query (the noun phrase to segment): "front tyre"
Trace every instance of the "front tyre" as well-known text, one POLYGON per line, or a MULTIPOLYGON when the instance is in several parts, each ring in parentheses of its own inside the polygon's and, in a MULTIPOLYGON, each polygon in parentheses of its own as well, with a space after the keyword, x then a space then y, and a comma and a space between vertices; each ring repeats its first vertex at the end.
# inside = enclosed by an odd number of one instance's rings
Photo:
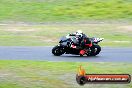
POLYGON ((63 54, 64 54, 64 50, 63 47, 56 45, 58 46, 53 47, 52 52, 52 54, 56 55, 54 56, 59 56, 63 54))
POLYGON ((90 56, 95 56, 99 54, 101 50, 101 47, 99 45, 95 45, 91 47, 91 51, 90 56))

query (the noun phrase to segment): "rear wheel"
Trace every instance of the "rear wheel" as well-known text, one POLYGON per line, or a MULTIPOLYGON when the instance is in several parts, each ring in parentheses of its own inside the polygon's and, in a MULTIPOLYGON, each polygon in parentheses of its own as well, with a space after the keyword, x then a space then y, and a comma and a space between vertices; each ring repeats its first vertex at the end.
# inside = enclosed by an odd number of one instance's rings
POLYGON ((64 54, 64 50, 63 47, 56 45, 58 46, 55 46, 52 50, 52 54, 56 55, 54 56, 59 56, 63 54, 64 54))
POLYGON ((91 51, 90 56, 95 56, 99 54, 101 50, 101 47, 99 45, 95 45, 91 47, 91 51))

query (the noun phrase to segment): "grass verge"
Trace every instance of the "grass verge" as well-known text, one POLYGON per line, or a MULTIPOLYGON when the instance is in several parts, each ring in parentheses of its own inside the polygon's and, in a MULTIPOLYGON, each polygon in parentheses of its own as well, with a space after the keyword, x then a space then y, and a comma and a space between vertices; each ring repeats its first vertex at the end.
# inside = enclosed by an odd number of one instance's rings
POLYGON ((131 24, 125 23, 115 23, 117 24, 111 23, 97 23, 93 24, 87 23, 83 23, 79 22, 81 23, 59 23, 55 24, 51 23, 47 24, 38 24, 34 25, 24 24, 1 24, 0 27, 0 46, 45 46, 46 45, 50 46, 57 45, 60 37, 62 36, 66 36, 68 33, 72 33, 78 30, 82 30, 84 33, 90 37, 101 37, 105 38, 103 42, 100 43, 102 47, 103 46, 110 46, 127 47, 131 47, 132 45, 132 28, 131 24))
POLYGON ((76 83, 75 76, 77 72, 78 67, 81 65, 85 68, 87 73, 106 73, 104 74, 110 73, 114 73, 112 74, 119 73, 124 73, 131 74, 132 76, 132 64, 130 63, 117 63, 91 62, 52 62, 40 61, 36 61, 12 60, 0 60, 0 88, 61 88, 82 88, 80 87, 86 88, 90 87, 91 88, 128 88, 132 88, 132 84, 92 84, 81 86, 80 86, 76 83))
POLYGON ((0 21, 12 21, 35 22, 43 22, 52 21, 50 22, 57 21, 68 21, 87 20, 109 20, 113 19, 115 20, 119 19, 132 20, 132 9, 131 11, 132 5, 132 1, 130 0, 91 0, 52 0, 0 0, 0 21))

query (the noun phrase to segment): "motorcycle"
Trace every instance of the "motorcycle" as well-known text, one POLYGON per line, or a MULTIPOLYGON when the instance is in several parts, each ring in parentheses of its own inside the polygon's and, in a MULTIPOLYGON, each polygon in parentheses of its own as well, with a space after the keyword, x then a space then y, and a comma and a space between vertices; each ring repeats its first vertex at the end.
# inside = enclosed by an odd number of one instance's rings
MULTIPOLYGON (((80 54, 81 47, 79 48, 72 48, 71 45, 72 43, 76 44, 78 42, 76 38, 73 36, 72 36, 69 38, 68 38, 64 36, 64 37, 61 38, 59 42, 59 45, 53 47, 52 52, 53 55, 57 56, 61 56, 63 54, 71 54, 78 55, 83 56, 81 55, 80 54)), ((92 47, 91 47, 86 50, 85 51, 85 55, 90 56, 95 56, 99 54, 101 50, 101 47, 97 44, 100 42, 105 38, 98 38, 92 37, 93 38, 90 38, 91 43, 92 41, 92 47)))

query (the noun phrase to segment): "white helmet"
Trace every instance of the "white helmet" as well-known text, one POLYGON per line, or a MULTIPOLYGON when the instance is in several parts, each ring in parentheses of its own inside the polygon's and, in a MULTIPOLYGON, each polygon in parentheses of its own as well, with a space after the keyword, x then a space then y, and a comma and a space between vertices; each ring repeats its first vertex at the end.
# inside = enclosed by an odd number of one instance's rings
POLYGON ((76 30, 78 31, 75 33, 79 34, 83 34, 84 33, 80 30, 76 30))
POLYGON ((80 30, 79 29, 76 33, 76 36, 81 37, 82 37, 83 32, 80 30))

